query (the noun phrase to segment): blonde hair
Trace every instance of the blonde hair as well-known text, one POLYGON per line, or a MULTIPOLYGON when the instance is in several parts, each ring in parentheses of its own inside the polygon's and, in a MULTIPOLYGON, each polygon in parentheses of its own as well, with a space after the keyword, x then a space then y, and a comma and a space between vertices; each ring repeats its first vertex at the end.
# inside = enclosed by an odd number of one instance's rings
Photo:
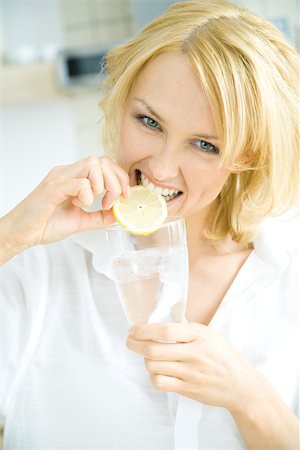
POLYGON ((112 49, 107 56, 107 78, 105 82, 101 104, 104 114, 103 145, 112 154, 117 145, 120 116, 134 80, 146 63, 162 52, 177 51, 188 55, 196 70, 209 102, 220 135, 222 163, 232 172, 219 196, 219 206, 207 235, 214 240, 222 239, 229 233, 236 242, 249 242, 253 239, 258 225, 265 217, 280 214, 298 204, 300 171, 299 139, 299 61, 297 53, 284 36, 269 22, 245 9, 226 0, 206 0, 175 3, 160 17, 152 21, 134 38, 123 45, 112 49))

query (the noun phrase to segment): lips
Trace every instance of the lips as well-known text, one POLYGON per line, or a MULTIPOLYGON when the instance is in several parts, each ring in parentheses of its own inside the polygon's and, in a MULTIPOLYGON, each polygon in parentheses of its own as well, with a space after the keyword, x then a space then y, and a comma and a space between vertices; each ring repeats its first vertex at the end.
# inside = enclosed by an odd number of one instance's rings
POLYGON ((142 185, 152 192, 154 192, 158 194, 163 196, 167 202, 168 202, 179 196, 183 194, 183 192, 170 188, 156 185, 145 176, 141 171, 137 170, 136 171, 136 178, 137 184, 142 185))

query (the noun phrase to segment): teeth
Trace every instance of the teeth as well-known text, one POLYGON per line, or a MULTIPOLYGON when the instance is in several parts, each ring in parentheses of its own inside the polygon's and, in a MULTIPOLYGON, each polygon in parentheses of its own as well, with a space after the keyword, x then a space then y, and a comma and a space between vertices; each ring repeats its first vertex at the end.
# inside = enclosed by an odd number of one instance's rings
POLYGON ((152 183, 142 174, 141 173, 139 181, 139 184, 141 184, 149 190, 165 197, 166 201, 168 201, 176 196, 176 195, 180 192, 173 189, 163 188, 156 186, 152 183))

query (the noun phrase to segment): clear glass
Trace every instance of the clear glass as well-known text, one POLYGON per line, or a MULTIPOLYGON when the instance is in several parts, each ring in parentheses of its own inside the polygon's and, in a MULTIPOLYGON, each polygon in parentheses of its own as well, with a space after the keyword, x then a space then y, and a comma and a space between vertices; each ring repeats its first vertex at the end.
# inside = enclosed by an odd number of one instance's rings
POLYGON ((184 322, 188 288, 188 257, 185 221, 181 218, 169 218, 157 231, 147 236, 139 235, 133 235, 117 224, 112 225, 106 229, 107 240, 110 247, 112 272, 121 302, 130 325, 145 323, 184 322))

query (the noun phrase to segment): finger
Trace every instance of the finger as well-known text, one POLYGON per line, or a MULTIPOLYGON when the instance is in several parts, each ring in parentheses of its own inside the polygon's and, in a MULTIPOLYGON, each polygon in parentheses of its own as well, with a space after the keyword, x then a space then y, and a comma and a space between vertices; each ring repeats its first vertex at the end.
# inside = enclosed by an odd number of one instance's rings
POLYGON ((100 158, 94 156, 90 156, 90 157, 82 159, 71 164, 65 165, 57 166, 52 169, 47 176, 47 178, 54 179, 60 181, 66 180, 72 178, 86 178, 93 166, 99 165, 100 158))
POLYGON ((114 201, 122 195, 122 186, 115 172, 112 168, 112 164, 108 160, 103 158, 101 161, 101 168, 103 176, 104 184, 104 189, 107 191, 102 201, 102 205, 104 209, 110 209, 112 206, 114 201))
POLYGON ((86 178, 89 180, 94 196, 101 194, 104 190, 104 183, 100 161, 101 161, 101 158, 95 156, 91 156, 75 163, 69 166, 65 166, 68 168, 65 171, 68 175, 77 178, 86 178))
MULTIPOLYGON (((128 174, 111 159, 106 156, 101 158, 92 156, 68 165, 62 166, 58 166, 52 169, 44 180, 51 183, 66 182, 70 179, 79 178, 77 179, 82 179, 86 178, 90 183, 94 197, 102 193, 106 190, 108 191, 104 203, 105 209, 110 209, 114 201, 121 195, 128 196, 129 180, 128 174)), ((83 204, 76 201, 76 206, 82 207, 87 205, 84 201, 83 204)))
POLYGON ((172 344, 158 342, 148 341, 141 341, 133 339, 129 336, 126 343, 127 347, 131 350, 139 354, 145 358, 150 360, 161 361, 186 361, 190 359, 189 354, 187 347, 188 343, 170 343, 172 344))
POLYGON ((151 382, 156 389, 160 391, 169 392, 174 392, 181 393, 185 392, 185 385, 184 381, 178 378, 170 376, 162 375, 151 374, 150 377, 151 382))
POLYGON ((102 170, 104 182, 104 187, 107 192, 103 198, 102 205, 103 209, 110 209, 113 205, 114 201, 118 199, 122 195, 123 189, 120 181, 118 177, 111 167, 108 167, 107 163, 102 162, 102 170))
POLYGON ((65 193, 70 196, 74 197, 73 202, 77 203, 78 206, 83 207, 89 206, 94 202, 94 197, 91 186, 90 181, 86 178, 76 178, 68 182, 65 186, 65 193))
POLYGON ((97 163, 93 164, 90 168, 88 173, 86 177, 89 179, 93 193, 95 197, 104 192, 104 181, 102 172, 99 159, 98 159, 97 163))
POLYGON ((58 182, 67 180, 73 178, 87 178, 90 182, 94 196, 98 195, 104 191, 104 184, 101 166, 100 162, 101 158, 95 156, 91 156, 75 163, 67 165, 54 167, 49 173, 46 178, 51 181, 55 180, 58 182))
POLYGON ((120 183, 122 187, 122 194, 124 197, 128 197, 130 194, 130 182, 128 174, 119 166, 116 164, 115 164, 112 166, 115 173, 118 178, 120 183))
POLYGON ((84 211, 81 211, 81 215, 80 215, 78 223, 79 223, 79 230, 77 231, 85 231, 103 228, 115 222, 115 219, 112 212, 110 211, 98 211, 89 213, 84 211))
POLYGON ((114 179, 113 174, 116 178, 121 187, 123 196, 128 196, 129 181, 129 177, 127 173, 108 156, 105 156, 101 158, 94 157, 90 157, 86 160, 88 165, 88 172, 84 172, 83 176, 84 175, 90 180, 93 191, 98 195, 103 192, 105 188, 108 189, 111 183, 113 183, 114 179), (106 176, 108 180, 104 180, 104 176, 106 176))
POLYGON ((107 191, 103 198, 102 199, 102 206, 103 210, 111 210, 115 202, 120 196, 120 194, 118 197, 117 192, 119 191, 115 190, 117 191, 107 191))
POLYGON ((169 342, 192 342, 198 337, 202 326, 204 325, 192 323, 163 323, 161 324, 147 324, 137 325, 130 328, 129 333, 131 337, 137 340, 147 340, 169 342))
POLYGON ((77 207, 82 208, 83 208, 87 205, 86 204, 78 199, 79 198, 74 197, 72 200, 72 204, 77 207))
POLYGON ((145 358, 144 360, 145 368, 150 374, 171 376, 185 380, 189 375, 190 370, 190 366, 180 361, 158 361, 150 360, 145 358))
POLYGON ((121 196, 128 197, 130 192, 129 185, 129 176, 125 171, 108 157, 103 157, 94 164, 91 167, 87 177, 89 179, 95 196, 100 194, 105 190, 107 191, 102 200, 102 205, 106 210, 111 209, 115 200, 121 196))
POLYGON ((47 197, 50 202, 56 206, 63 202, 71 197, 75 204, 80 207, 85 207, 91 205, 94 199, 94 197, 89 180, 85 178, 75 178, 71 179, 65 180, 58 182, 52 182, 47 184, 46 193, 47 191, 47 197))

